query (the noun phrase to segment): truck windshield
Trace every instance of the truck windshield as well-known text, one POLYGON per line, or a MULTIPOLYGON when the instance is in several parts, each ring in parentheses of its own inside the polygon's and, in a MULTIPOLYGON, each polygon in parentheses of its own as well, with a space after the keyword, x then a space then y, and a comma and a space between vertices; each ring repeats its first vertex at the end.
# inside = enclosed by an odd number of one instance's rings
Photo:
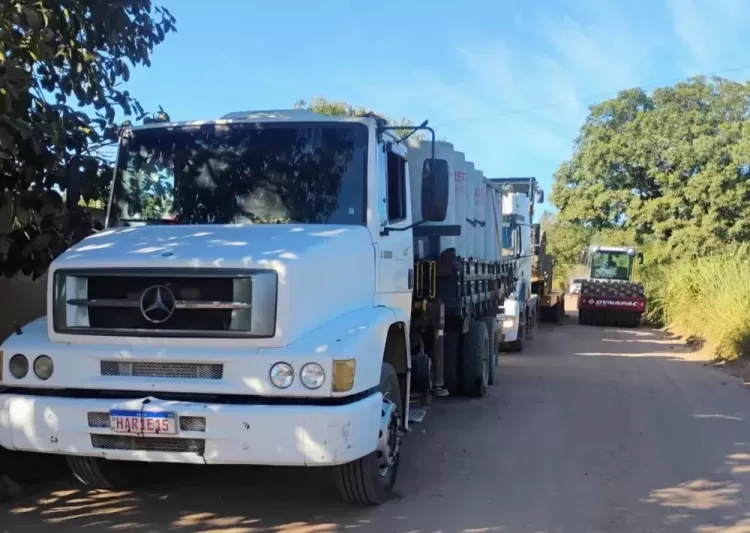
POLYGON ((255 123, 206 125, 193 127, 163 127, 132 130, 121 143, 108 218, 108 226, 124 226, 154 223, 185 224, 268 224, 272 223, 365 224, 367 129, 364 125, 347 123, 290 123, 278 124, 255 123))
POLYGON ((629 280, 633 258, 625 253, 618 252, 614 253, 602 252, 597 252, 592 255, 591 272, 591 277, 595 278, 621 280, 629 280))

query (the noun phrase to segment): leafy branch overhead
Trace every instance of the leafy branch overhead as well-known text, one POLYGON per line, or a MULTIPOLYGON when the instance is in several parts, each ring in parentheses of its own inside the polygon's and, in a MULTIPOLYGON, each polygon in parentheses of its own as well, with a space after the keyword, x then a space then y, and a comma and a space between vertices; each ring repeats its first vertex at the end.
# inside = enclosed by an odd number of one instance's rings
POLYGON ((42 225, 40 213, 62 207, 59 191, 67 191, 69 205, 75 209, 80 193, 85 201, 104 198, 112 175, 111 153, 105 150, 116 143, 122 117, 136 121, 169 119, 162 109, 152 117, 122 85, 129 80, 131 69, 138 65, 150 66, 150 56, 155 46, 163 41, 167 33, 175 30, 175 18, 165 9, 154 6, 150 0, 120 0, 116 3, 85 0, 5 0, 0 5, 0 191, 12 191, 14 202, 23 196, 24 208, 30 208, 34 215, 21 222, 12 214, 11 221, 0 221, 0 228, 13 227, 13 232, 0 247, 0 260, 5 275, 13 275, 20 267, 12 251, 20 248, 24 257, 32 255, 28 248, 32 234, 44 235, 45 240, 63 239, 59 246, 42 250, 32 271, 43 272, 50 259, 77 239, 88 234, 89 228, 73 228, 70 223, 91 224, 90 218, 70 212, 64 220, 42 225))

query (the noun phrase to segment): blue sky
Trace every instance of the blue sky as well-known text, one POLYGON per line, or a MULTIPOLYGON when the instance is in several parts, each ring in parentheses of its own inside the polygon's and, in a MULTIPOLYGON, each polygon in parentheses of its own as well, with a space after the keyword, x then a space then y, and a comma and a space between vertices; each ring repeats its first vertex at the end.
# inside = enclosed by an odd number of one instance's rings
POLYGON ((212 0, 153 0, 169 9, 177 19, 178 30, 154 51, 151 68, 134 70, 128 89, 150 110, 161 103, 174 120, 218 118, 229 111, 290 108, 297 100, 322 96, 373 109, 393 118, 426 119, 490 176, 536 175, 549 193, 555 169, 570 156, 573 141, 590 104, 613 95, 620 89, 636 86, 647 88, 668 84, 695 73, 714 73, 742 81, 750 76, 750 0, 538 0, 525 4, 503 0, 431 0, 365 2, 352 0, 212 0))

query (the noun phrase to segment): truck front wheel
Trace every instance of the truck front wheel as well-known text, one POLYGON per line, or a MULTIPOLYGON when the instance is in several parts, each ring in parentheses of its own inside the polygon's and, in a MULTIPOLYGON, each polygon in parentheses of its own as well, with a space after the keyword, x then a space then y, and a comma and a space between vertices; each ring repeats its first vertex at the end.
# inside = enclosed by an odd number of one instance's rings
POLYGON ((402 402, 397 375, 393 367, 387 363, 382 363, 380 390, 383 396, 380 425, 376 450, 368 455, 346 464, 334 467, 335 480, 342 499, 348 503, 360 505, 381 505, 391 496, 396 479, 399 464, 402 424, 402 402))
POLYGON ((492 385, 498 382, 498 356, 500 342, 499 341, 499 328, 497 322, 497 318, 494 316, 482 318, 488 330, 490 353, 489 353, 488 376, 488 384, 492 385))
POLYGON ((134 477, 128 474, 135 465, 129 463, 131 462, 114 461, 96 457, 80 456, 67 456, 66 459, 69 467, 76 478, 83 484, 92 488, 108 490, 115 490, 129 488, 133 486, 134 477))

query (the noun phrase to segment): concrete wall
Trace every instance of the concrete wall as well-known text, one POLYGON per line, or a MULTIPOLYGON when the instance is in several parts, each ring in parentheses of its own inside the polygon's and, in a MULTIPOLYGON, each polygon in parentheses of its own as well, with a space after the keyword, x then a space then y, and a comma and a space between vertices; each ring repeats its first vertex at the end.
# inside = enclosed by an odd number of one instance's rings
MULTIPOLYGON (((31 277, 20 275, 10 279, 0 275, 0 343, 14 330, 15 325, 22 325, 45 314, 47 276, 46 275, 34 281, 31 277)), ((0 209, 0 235, 8 233, 12 226, 12 214, 9 200, 0 209)), ((96 218, 104 222, 105 213, 104 209, 90 209, 96 218)), ((16 213, 17 218, 22 222, 27 220, 28 214, 19 209, 16 213)))

